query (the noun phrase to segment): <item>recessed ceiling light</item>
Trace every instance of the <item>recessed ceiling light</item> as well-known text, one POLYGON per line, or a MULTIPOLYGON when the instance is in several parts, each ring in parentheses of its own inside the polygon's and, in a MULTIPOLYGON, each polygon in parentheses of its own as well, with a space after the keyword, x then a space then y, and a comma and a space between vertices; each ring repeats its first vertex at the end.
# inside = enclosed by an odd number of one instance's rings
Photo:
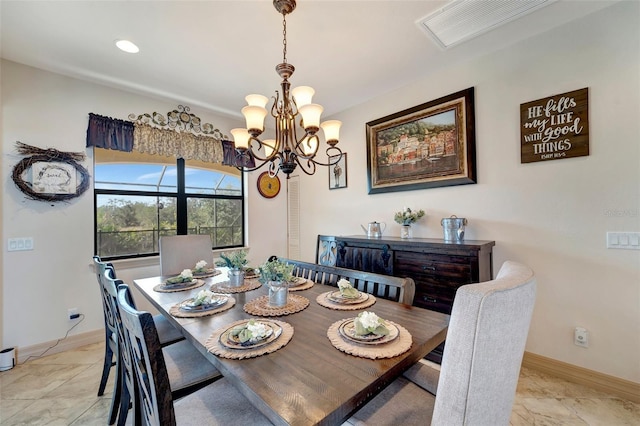
POLYGON ((128 40, 117 40, 115 44, 120 49, 125 52, 130 53, 138 53, 139 49, 137 45, 136 45, 132 42, 128 40))

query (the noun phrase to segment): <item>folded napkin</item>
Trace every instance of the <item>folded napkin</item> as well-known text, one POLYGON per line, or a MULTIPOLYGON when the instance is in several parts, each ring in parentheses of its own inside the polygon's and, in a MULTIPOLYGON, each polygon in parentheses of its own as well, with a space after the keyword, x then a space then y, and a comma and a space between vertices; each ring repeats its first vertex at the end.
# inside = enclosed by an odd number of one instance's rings
POLYGON ((193 280, 193 275, 191 270, 190 269, 186 269, 182 271, 182 273, 178 276, 167 279, 166 283, 171 284, 177 284, 181 283, 190 282, 193 280))
POLYGON ((360 296, 360 292, 352 286, 350 282, 345 279, 341 279, 337 282, 342 297, 347 298, 357 298, 360 296))
POLYGON ((355 329, 356 335, 363 336, 370 334, 383 335, 388 335, 389 331, 385 325, 384 319, 378 317, 375 313, 371 312, 364 311, 359 314, 354 320, 355 329))

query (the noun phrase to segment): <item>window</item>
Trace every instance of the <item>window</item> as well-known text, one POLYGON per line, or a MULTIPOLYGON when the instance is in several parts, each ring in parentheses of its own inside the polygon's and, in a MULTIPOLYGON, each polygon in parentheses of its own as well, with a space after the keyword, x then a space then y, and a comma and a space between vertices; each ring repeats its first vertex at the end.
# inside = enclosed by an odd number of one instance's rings
POLYGON ((112 259, 158 255, 158 241, 162 235, 191 234, 207 234, 211 236, 213 248, 226 248, 242 246, 244 242, 243 175, 237 168, 222 165, 133 152, 125 152, 94 148, 95 214, 95 253, 104 259, 112 259))

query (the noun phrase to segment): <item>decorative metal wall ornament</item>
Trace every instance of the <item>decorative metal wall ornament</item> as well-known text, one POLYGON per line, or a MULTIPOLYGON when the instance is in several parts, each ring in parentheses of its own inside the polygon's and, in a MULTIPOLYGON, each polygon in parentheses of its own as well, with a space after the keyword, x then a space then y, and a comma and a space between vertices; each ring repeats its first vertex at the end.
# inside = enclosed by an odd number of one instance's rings
POLYGON ((13 167, 12 178, 17 187, 29 198, 35 200, 49 202, 66 201, 78 197, 88 189, 90 182, 89 172, 77 162, 85 159, 85 154, 80 152, 62 152, 52 148, 43 149, 25 144, 17 140, 16 145, 18 153, 27 156, 13 167), (26 171, 31 171, 31 179, 25 179, 24 175, 26 171))
POLYGON ((190 107, 181 105, 178 105, 177 109, 167 112, 167 118, 161 114, 154 111, 152 114, 146 113, 138 115, 132 113, 128 115, 128 119, 138 124, 153 124, 161 128, 167 128, 181 131, 185 131, 210 135, 218 139, 228 139, 228 137, 210 123, 201 123, 201 118, 190 112, 190 107))

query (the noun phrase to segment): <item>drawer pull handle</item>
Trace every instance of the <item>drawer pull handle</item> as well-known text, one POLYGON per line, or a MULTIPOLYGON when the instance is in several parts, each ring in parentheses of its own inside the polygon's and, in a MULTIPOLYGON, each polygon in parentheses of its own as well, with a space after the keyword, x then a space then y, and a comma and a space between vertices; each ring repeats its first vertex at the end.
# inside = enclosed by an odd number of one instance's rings
POLYGON ((421 297, 423 298, 423 301, 433 303, 437 303, 437 299, 429 296, 424 295, 426 296, 421 297))
POLYGON ((427 270, 436 271, 436 267, 434 266, 423 266, 423 270, 427 270))

